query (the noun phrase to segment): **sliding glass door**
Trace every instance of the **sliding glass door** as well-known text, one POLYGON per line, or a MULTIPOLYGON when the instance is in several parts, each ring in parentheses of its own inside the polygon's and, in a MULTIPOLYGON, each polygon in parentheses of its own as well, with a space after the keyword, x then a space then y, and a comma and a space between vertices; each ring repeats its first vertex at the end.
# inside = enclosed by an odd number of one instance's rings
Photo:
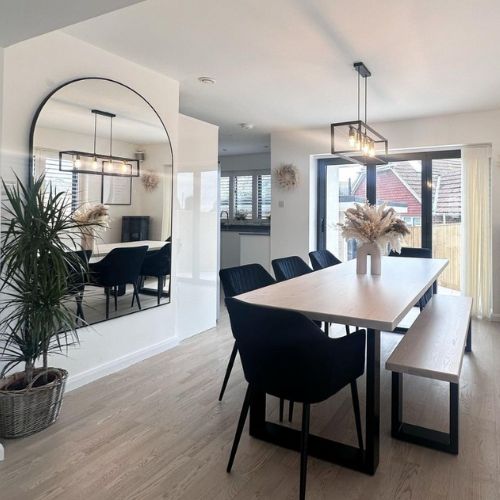
POLYGON ((391 155, 389 164, 365 167, 355 164, 346 165, 345 160, 333 159, 321 159, 318 163, 318 216, 317 241, 319 249, 327 248, 342 260, 348 260, 356 257, 356 243, 352 241, 344 242, 337 225, 343 222, 346 209, 365 200, 378 204, 385 203, 396 210, 409 226, 410 234, 406 239, 406 246, 431 249, 434 257, 449 259, 449 265, 440 277, 438 284, 441 293, 459 293, 460 289, 461 190, 461 167, 460 150, 391 155))

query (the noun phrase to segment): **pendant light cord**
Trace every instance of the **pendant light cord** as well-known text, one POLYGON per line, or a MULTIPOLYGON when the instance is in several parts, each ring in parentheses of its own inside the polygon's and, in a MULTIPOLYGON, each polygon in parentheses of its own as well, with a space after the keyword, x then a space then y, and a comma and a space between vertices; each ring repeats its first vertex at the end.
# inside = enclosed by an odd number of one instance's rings
POLYGON ((97 115, 98 114, 94 113, 94 138, 93 145, 94 159, 96 159, 96 145, 97 127, 97 115))

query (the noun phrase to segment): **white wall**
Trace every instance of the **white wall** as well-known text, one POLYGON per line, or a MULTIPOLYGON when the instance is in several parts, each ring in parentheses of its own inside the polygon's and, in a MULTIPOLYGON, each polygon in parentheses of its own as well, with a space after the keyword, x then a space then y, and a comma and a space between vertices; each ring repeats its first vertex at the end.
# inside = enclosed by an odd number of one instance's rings
POLYGON ((178 238, 174 250, 177 254, 177 331, 180 338, 187 338, 198 332, 215 326, 218 300, 218 234, 219 230, 218 207, 218 127, 180 114, 179 119, 179 127, 178 170, 175 206, 175 221, 178 238))
POLYGON ((241 170, 245 171, 252 170, 270 170, 271 160, 271 155, 268 153, 256 153, 258 154, 236 155, 221 156, 219 157, 221 172, 230 171, 236 171, 241 170))
MULTIPOLYGON (((97 76, 110 78, 121 82, 137 90, 155 107, 169 131, 174 151, 174 174, 177 154, 178 132, 179 87, 178 82, 60 32, 54 32, 10 47, 5 50, 3 112, 3 124, 2 143, 5 159, 2 169, 2 175, 12 179, 12 169, 24 179, 28 179, 28 147, 29 131, 34 112, 47 94, 60 84, 79 77, 97 76)), ((71 349, 68 358, 60 357, 53 359, 52 363, 69 370, 71 375, 70 386, 74 387, 174 345, 178 342, 175 311, 179 298, 176 288, 175 274, 179 242, 189 249, 190 240, 181 241, 175 232, 179 226, 174 219, 173 252, 173 275, 172 302, 168 305, 106 322, 80 330, 81 347, 71 349)), ((183 300, 194 306, 196 298, 192 299, 186 289, 183 293, 183 300)), ((192 313, 188 317, 178 316, 188 323, 192 313)), ((208 269, 214 276, 217 268, 213 267, 208 269)), ((198 244, 204 246, 203 233, 198 244)), ((196 220, 199 214, 194 211, 192 219, 196 220)), ((217 138, 212 141, 217 150, 217 138)), ((189 138, 183 137, 184 142, 189 142, 189 138)))
MULTIPOLYGON (((315 163, 310 155, 329 154, 330 148, 329 124, 321 128, 277 132, 271 135, 271 163, 272 169, 282 163, 293 163, 298 167, 300 174, 300 184, 296 190, 288 192, 281 191, 273 184, 271 232, 271 258, 295 254, 307 257, 307 252, 315 247, 315 226, 316 194, 315 163), (278 204, 280 200, 284 201, 285 207, 279 209, 278 204)), ((468 113, 375 124, 375 128, 388 138, 391 149, 430 148, 487 143, 491 144, 493 157, 492 166, 493 266, 493 309, 495 318, 500 318, 500 260, 494 257, 500 248, 500 109, 486 112, 468 113)))

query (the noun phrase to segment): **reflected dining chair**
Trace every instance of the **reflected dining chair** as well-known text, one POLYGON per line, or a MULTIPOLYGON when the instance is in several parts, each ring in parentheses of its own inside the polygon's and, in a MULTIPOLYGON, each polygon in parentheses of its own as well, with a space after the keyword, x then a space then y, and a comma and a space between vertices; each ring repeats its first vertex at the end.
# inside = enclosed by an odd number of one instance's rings
MULTIPOLYGON (((140 273, 141 277, 141 285, 146 277, 157 277, 157 305, 160 305, 160 302, 166 277, 170 275, 171 269, 171 243, 166 243, 160 250, 147 253, 142 264, 140 273)), ((131 304, 134 305, 134 297, 131 304)))
POLYGON ((348 336, 335 339, 329 338, 310 320, 301 314, 284 310, 267 308, 246 303, 233 298, 227 298, 226 303, 230 319, 232 331, 238 345, 244 373, 248 385, 228 462, 227 472, 231 471, 252 398, 252 392, 264 393, 281 398, 294 400, 303 404, 300 450, 300 500, 305 500, 310 412, 310 405, 325 401, 346 386, 350 385, 359 449, 363 451, 363 443, 358 393, 356 380, 364 373, 365 353, 365 331, 361 330, 348 336))
POLYGON ((325 249, 310 252, 309 255, 313 270, 318 270, 333 266, 342 263, 334 254, 325 249))
MULTIPOLYGON (((110 252, 101 260, 90 265, 90 276, 92 285, 103 287, 106 295, 106 319, 109 319, 109 304, 111 291, 113 291, 115 307, 115 312, 117 309, 118 286, 133 285, 133 296, 137 301, 139 311, 141 307, 138 291, 138 282, 142 265, 149 246, 136 246, 138 247, 120 248, 115 248, 110 252)), ((133 306, 133 300, 131 306, 133 306)))
MULTIPOLYGON (((219 274, 225 297, 233 297, 237 295, 270 285, 275 283, 273 277, 259 264, 249 264, 230 268, 220 269, 219 274)), ((227 367, 219 397, 220 402, 223 397, 234 363, 238 350, 236 341, 235 341, 227 367)))
MULTIPOLYGON (((389 255, 392 257, 425 258, 429 259, 432 258, 432 253, 431 249, 427 248, 402 247, 399 254, 393 251, 391 251, 389 255)), ((424 294, 415 305, 417 308, 418 306, 421 312, 423 309, 432 298, 433 292, 433 286, 431 286, 424 294)))
POLYGON ((77 308, 76 312, 77 322, 80 318, 81 322, 85 322, 85 318, 83 308, 83 298, 86 284, 88 284, 89 278, 88 274, 89 266, 89 262, 92 255, 92 250, 78 250, 80 251, 70 252, 68 256, 68 294, 75 296, 77 308))

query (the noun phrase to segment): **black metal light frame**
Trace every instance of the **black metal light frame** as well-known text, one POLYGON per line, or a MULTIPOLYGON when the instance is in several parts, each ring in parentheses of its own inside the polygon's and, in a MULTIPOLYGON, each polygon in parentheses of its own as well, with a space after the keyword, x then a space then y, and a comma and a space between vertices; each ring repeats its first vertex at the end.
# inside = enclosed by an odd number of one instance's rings
POLYGON ((140 161, 136 159, 114 156, 112 153, 113 129, 113 120, 116 116, 116 114, 96 109, 90 110, 94 116, 94 130, 93 153, 72 150, 59 152, 59 170, 63 172, 69 172, 89 174, 105 176, 126 177, 140 177, 140 161), (110 119, 110 152, 106 155, 96 153, 97 129, 97 116, 102 116, 110 119), (64 165, 64 156, 76 157, 79 161, 80 157, 89 158, 93 161, 102 160, 100 170, 96 169, 84 169, 72 167, 67 169, 64 165), (126 167, 130 168, 130 173, 122 173, 110 171, 106 171, 106 164, 113 166, 113 163, 119 163, 126 167))
POLYGON ((140 177, 140 160, 123 157, 105 155, 73 150, 67 151, 59 151, 59 171, 72 172, 86 174, 90 174, 111 176, 124 177, 140 177), (64 156, 81 157, 101 160, 100 169, 96 170, 71 168, 65 167, 64 156), (105 169, 105 164, 111 162, 109 161, 118 162, 130 167, 130 174, 106 172, 105 169))
POLYGON ((356 62, 353 66, 358 74, 357 101, 357 120, 331 123, 331 153, 336 156, 348 162, 364 165, 378 165, 388 163, 387 159, 388 151, 388 140, 373 128, 367 124, 367 79, 372 74, 362 62, 356 62), (336 130, 347 128, 356 135, 359 146, 340 150, 335 148, 336 130), (361 138, 370 143, 374 149, 378 146, 382 145, 383 152, 378 154, 369 155, 363 150, 361 138), (360 79, 364 78, 364 120, 361 120, 360 115, 361 104, 360 102, 361 88, 360 79))

